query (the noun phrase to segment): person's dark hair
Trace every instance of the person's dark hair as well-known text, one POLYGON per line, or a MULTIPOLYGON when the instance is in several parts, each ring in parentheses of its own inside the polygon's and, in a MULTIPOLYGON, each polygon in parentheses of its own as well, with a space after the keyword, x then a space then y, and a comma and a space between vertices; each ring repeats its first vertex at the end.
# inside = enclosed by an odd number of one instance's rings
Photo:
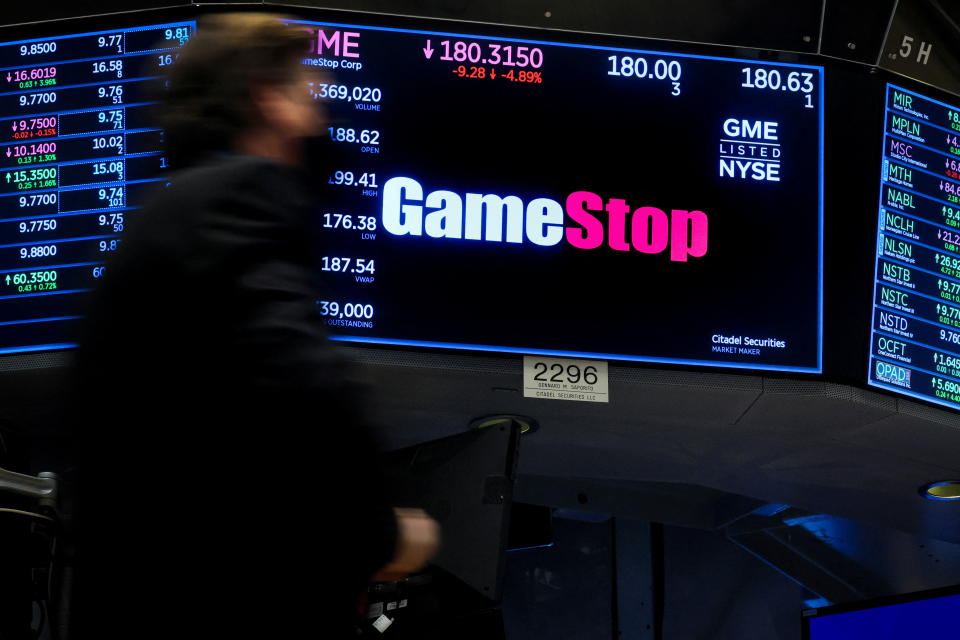
POLYGON ((211 16, 201 21, 196 33, 178 53, 178 59, 168 67, 161 86, 157 120, 164 130, 167 154, 173 168, 182 168, 198 161, 212 152, 231 150, 239 133, 256 124, 259 115, 252 99, 253 88, 265 84, 283 84, 294 80, 298 60, 307 57, 312 38, 305 29, 282 24, 283 16, 259 13, 236 13, 211 16))

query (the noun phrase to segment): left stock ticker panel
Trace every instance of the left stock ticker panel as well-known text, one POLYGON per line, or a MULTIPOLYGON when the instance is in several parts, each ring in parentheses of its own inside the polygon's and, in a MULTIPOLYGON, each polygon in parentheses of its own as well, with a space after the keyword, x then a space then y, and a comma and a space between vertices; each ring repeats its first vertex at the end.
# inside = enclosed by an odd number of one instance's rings
POLYGON ((670 52, 635 49, 637 41, 613 38, 601 43, 516 38, 516 32, 468 34, 421 29, 295 21, 313 34, 314 47, 303 63, 324 72, 314 94, 327 103, 337 165, 320 179, 331 188, 316 217, 323 234, 319 269, 331 292, 317 306, 336 339, 345 341, 815 373, 821 371, 822 263, 823 67, 701 55, 681 49, 670 52))
POLYGON ((93 289, 111 252, 119 248, 125 226, 143 193, 158 183, 166 162, 162 152, 162 134, 149 120, 146 84, 160 75, 163 66, 173 63, 177 49, 195 33, 194 21, 150 25, 0 43, 0 354, 72 347, 83 296, 93 289))

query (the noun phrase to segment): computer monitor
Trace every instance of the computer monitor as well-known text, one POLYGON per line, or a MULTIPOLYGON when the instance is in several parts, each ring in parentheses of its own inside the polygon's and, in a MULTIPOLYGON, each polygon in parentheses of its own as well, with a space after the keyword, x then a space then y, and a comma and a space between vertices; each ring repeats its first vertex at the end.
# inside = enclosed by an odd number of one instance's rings
POLYGON ((101 26, 71 32, 68 25, 50 25, 49 36, 0 41, 0 195, 0 355, 61 349, 75 345, 84 299, 103 274, 108 257, 120 246, 125 225, 136 215, 136 201, 162 179, 160 174, 167 166, 160 130, 152 123, 149 83, 176 59, 176 51, 195 31, 194 20, 153 24, 133 22, 124 27, 105 29, 101 26))
POLYGON ((519 443, 519 425, 509 421, 396 451, 386 455, 385 471, 394 506, 422 508, 438 521, 442 529, 443 543, 432 563, 489 600, 496 601, 500 599, 509 528, 509 518, 519 443))
POLYGON ((312 34, 314 45, 302 64, 328 74, 315 88, 334 119, 328 131, 337 151, 338 164, 317 180, 330 185, 330 195, 316 217, 327 238, 319 267, 332 292, 317 307, 337 340, 370 344, 583 357, 630 361, 819 373, 821 368, 824 67, 794 62, 738 58, 681 43, 649 43, 623 38, 348 13, 337 20, 293 20, 312 34), (506 323, 493 322, 476 309, 523 309, 506 323))
POLYGON ((957 620, 960 613, 960 586, 914 593, 883 599, 804 611, 803 624, 803 640, 954 640, 960 633, 957 620))

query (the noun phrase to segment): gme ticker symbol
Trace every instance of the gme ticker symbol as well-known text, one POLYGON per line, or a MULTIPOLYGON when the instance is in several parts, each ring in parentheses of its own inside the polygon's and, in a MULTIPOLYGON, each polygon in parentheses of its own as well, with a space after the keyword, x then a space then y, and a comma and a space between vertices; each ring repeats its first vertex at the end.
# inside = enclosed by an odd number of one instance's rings
POLYGON ((315 43, 315 51, 316 55, 324 55, 328 53, 334 57, 359 58, 359 42, 360 32, 336 31, 326 31, 318 28, 315 43))

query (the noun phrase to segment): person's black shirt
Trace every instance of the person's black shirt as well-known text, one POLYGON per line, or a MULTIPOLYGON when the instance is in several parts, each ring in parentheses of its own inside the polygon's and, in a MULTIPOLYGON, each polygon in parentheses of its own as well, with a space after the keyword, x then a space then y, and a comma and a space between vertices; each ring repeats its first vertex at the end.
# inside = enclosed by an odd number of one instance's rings
POLYGON ((373 446, 356 410, 357 403, 317 312, 310 224, 311 194, 300 170, 258 156, 227 155, 176 175, 139 211, 128 214, 129 229, 90 306, 78 359, 80 469, 75 620, 76 638, 228 637, 236 633, 290 637, 339 626, 367 577, 391 558, 396 537, 395 519, 378 483, 373 446))

